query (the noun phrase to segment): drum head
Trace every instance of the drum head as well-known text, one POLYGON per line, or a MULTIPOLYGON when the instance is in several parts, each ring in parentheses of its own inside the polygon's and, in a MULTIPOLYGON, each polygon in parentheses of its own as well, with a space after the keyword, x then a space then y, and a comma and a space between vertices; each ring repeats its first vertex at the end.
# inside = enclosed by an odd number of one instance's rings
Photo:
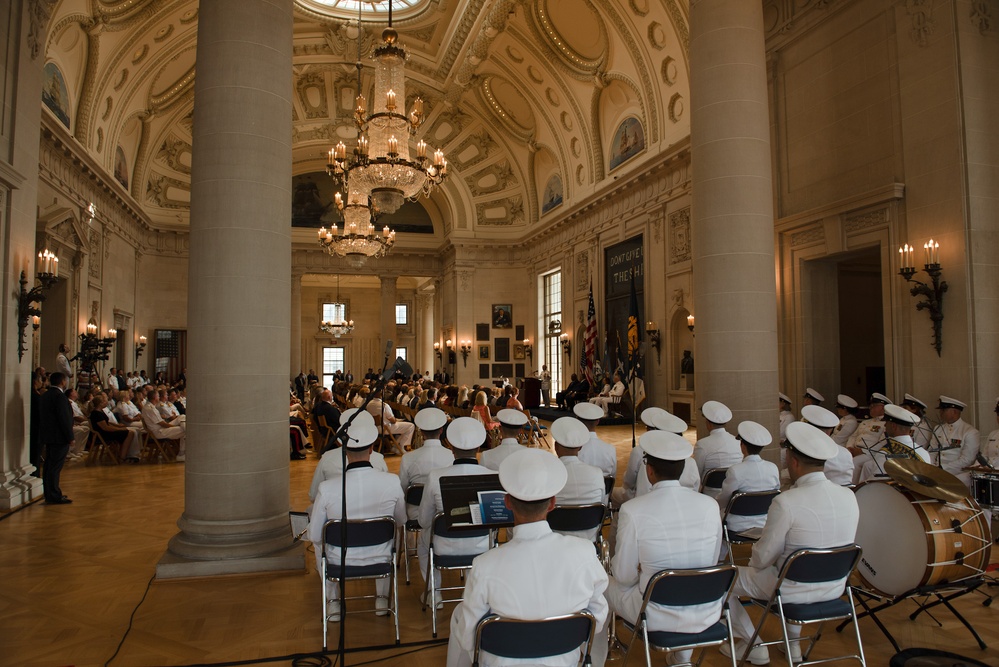
POLYGON ((908 592, 919 585, 925 573, 929 559, 926 535, 921 519, 908 497, 894 487, 884 482, 869 482, 855 489, 859 508, 859 520, 856 541, 863 549, 861 561, 857 569, 861 576, 878 591, 894 596, 908 592))

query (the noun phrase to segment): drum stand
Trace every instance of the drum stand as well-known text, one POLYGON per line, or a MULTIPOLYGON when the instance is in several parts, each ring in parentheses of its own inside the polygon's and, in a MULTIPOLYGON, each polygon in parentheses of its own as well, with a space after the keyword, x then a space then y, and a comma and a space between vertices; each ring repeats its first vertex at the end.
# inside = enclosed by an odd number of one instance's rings
MULTIPOLYGON (((981 649, 985 650, 987 646, 967 619, 949 603, 953 600, 977 590, 986 583, 984 576, 976 576, 958 582, 920 587, 896 597, 891 597, 857 586, 852 586, 856 600, 865 610, 857 615, 858 620, 868 615, 889 641, 897 652, 901 651, 899 644, 878 617, 877 613, 911 598, 918 608, 908 617, 913 621, 924 611, 938 626, 942 625, 928 610, 942 604, 965 626, 975 639, 981 649), (919 601, 914 598, 924 598, 919 601)), ((850 621, 845 621, 837 627, 837 632, 841 632, 850 621)))

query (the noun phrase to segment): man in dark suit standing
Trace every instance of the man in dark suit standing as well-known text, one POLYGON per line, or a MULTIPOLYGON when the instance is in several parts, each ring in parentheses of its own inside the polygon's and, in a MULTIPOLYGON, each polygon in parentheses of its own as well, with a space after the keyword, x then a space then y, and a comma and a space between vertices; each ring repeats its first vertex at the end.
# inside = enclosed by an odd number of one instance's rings
POLYGON ((73 425, 73 411, 65 392, 68 386, 68 378, 60 372, 55 372, 50 377, 50 387, 41 398, 39 439, 45 450, 45 460, 43 468, 43 485, 45 501, 49 504, 67 504, 73 502, 62 493, 60 486, 60 475, 67 455, 74 440, 73 425))

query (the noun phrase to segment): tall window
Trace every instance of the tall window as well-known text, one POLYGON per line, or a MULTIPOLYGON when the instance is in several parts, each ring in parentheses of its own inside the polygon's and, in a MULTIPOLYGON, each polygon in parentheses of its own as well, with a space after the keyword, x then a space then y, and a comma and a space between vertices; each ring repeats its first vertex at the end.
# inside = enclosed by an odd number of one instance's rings
POLYGON ((405 360, 408 360, 408 354, 407 347, 396 347, 396 358, 400 357, 405 360))
POLYGON ((346 304, 342 303, 324 303, 322 307, 322 321, 327 322, 341 323, 347 319, 346 314, 346 304))
POLYGON ((323 352, 322 375, 322 385, 327 388, 332 387, 334 381, 333 376, 337 370, 344 372, 344 347, 324 347, 323 352))
POLYGON ((396 304, 395 308, 396 318, 396 326, 405 326, 409 324, 408 317, 408 304, 403 303, 399 304, 396 304))
POLYGON ((568 331, 571 323, 563 321, 562 304, 562 279, 560 267, 553 271, 542 276, 542 312, 541 325, 544 338, 544 347, 540 363, 547 365, 552 377, 550 395, 553 396, 561 389, 562 363, 563 356, 559 337, 563 331, 568 331))

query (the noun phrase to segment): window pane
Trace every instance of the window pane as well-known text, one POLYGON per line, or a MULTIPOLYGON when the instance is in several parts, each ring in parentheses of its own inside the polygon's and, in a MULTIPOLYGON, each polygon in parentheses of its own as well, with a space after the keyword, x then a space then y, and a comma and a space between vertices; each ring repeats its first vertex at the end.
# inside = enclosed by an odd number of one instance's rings
POLYGON ((344 371, 344 353, 345 351, 343 347, 323 347, 322 385, 327 388, 332 387, 334 381, 333 376, 337 370, 344 371))
POLYGON ((341 322, 346 319, 346 306, 342 303, 324 303, 322 309, 322 321, 341 322))
POLYGON ((407 355, 407 347, 397 347, 396 350, 396 358, 400 357, 405 360, 408 360, 407 355))
POLYGON ((396 304, 395 313, 396 311, 396 325, 408 325, 408 304, 396 304))

